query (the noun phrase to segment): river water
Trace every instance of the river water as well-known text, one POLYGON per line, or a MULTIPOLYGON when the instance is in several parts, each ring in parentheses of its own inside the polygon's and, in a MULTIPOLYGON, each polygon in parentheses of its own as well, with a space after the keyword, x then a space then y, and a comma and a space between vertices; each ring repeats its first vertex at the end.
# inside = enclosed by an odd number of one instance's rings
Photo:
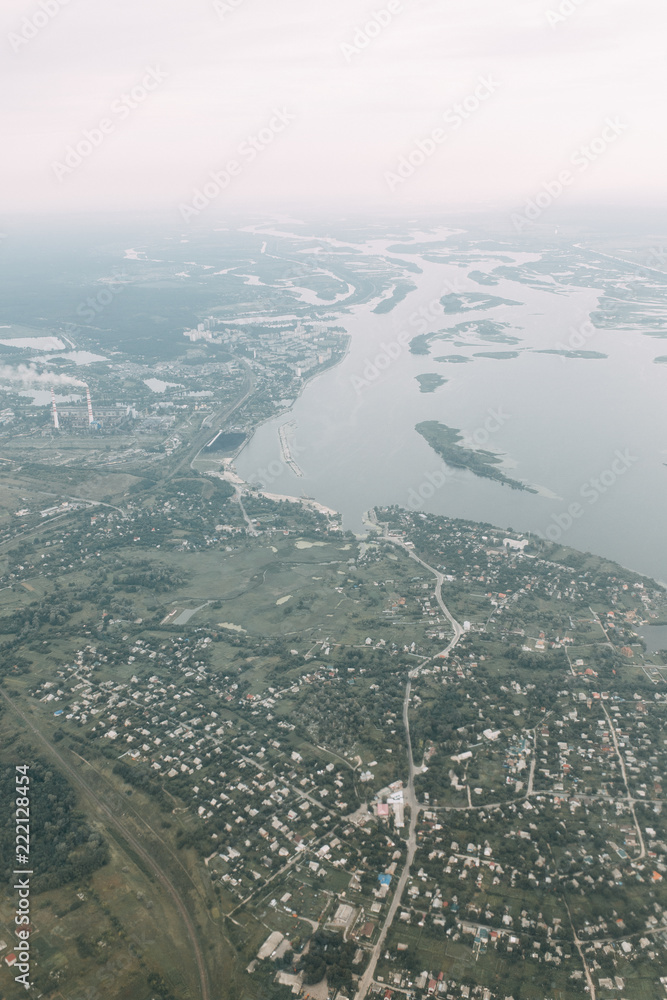
MULTIPOLYGON (((542 534, 576 548, 605 556, 662 581, 667 581, 667 534, 664 520, 667 452, 666 366, 653 363, 663 344, 634 330, 598 330, 588 337, 583 348, 608 355, 604 360, 570 359, 535 352, 566 343, 572 328, 580 329, 599 302, 597 290, 557 285, 558 294, 504 278, 488 289, 467 277, 468 270, 490 271, 497 265, 485 251, 467 268, 417 259, 424 273, 410 276, 419 286, 388 314, 373 314, 372 303, 339 315, 337 322, 351 335, 350 348, 343 362, 309 382, 288 413, 263 423, 235 461, 242 478, 262 481, 273 493, 310 496, 343 514, 345 528, 362 531, 362 513, 374 505, 395 504, 542 534), (537 494, 511 489, 463 470, 447 469, 414 427, 421 420, 437 420, 462 430, 467 442, 502 453, 505 473, 538 489, 537 494), (507 333, 520 339, 520 344, 488 343, 459 347, 446 340, 432 341, 430 357, 413 355, 403 343, 421 331, 414 313, 423 306, 430 312, 429 331, 442 330, 464 321, 484 319, 510 323, 507 333), (445 316, 435 305, 451 289, 492 294, 521 303, 445 316), (278 430, 287 421, 294 421, 290 451, 304 474, 300 477, 282 463, 278 430), (450 381, 431 393, 422 393, 415 376, 435 372, 450 381), (519 351, 518 357, 507 360, 473 357, 477 352, 519 351), (455 354, 471 357, 470 363, 442 363, 435 358, 455 354)), ((519 263, 540 255, 502 252, 519 263)))
POLYGON ((650 626, 643 626, 639 629, 639 633, 646 643, 648 652, 658 652, 656 651, 667 649, 667 626, 650 626))

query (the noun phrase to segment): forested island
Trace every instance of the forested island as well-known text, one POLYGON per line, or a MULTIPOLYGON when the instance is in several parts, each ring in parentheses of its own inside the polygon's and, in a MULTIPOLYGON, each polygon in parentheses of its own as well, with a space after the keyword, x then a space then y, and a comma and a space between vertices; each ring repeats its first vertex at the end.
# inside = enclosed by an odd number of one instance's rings
POLYGON ((448 380, 436 373, 426 373, 416 376, 416 379, 419 384, 421 393, 432 392, 447 382, 448 380))
POLYGON ((448 465, 457 468, 465 468, 477 476, 496 480, 511 488, 536 493, 535 489, 507 476, 496 467, 502 461, 498 455, 485 449, 469 449, 461 444, 463 437, 459 430, 433 420, 420 422, 415 428, 448 465))

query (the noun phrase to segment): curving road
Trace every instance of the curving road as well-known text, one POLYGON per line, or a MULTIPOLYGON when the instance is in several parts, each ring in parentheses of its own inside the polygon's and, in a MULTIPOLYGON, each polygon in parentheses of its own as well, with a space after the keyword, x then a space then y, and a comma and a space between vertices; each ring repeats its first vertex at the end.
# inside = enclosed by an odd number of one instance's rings
POLYGON ((435 595, 439 606, 454 630, 454 634, 444 650, 424 662, 410 672, 406 686, 403 707, 403 720, 405 731, 409 773, 408 783, 404 793, 404 804, 410 808, 410 823, 408 833, 406 862, 398 882, 377 942, 372 951, 369 963, 359 983, 354 1000, 364 1000, 374 980, 375 970, 387 936, 401 902, 403 893, 409 877, 417 846, 416 830, 419 813, 421 806, 417 799, 414 784, 416 773, 413 756, 409 717, 410 700, 412 679, 416 678, 424 665, 450 652, 456 645, 464 633, 464 629, 451 614, 445 604, 442 597, 443 574, 420 558, 403 541, 389 536, 386 525, 383 532, 384 539, 396 545, 436 577, 435 595))

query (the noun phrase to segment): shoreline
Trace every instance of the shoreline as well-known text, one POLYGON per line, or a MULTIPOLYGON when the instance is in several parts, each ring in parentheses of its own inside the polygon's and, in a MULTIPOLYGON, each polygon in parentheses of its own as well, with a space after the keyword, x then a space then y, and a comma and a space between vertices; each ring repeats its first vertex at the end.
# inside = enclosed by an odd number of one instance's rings
POLYGON ((248 434, 246 439, 233 454, 229 459, 233 464, 250 443, 258 430, 270 421, 282 416, 286 416, 291 413, 296 402, 300 399, 309 383, 323 374, 328 371, 334 369, 345 360, 350 350, 352 337, 351 334, 345 333, 346 343, 345 349, 342 355, 333 363, 325 366, 305 378, 301 387, 295 398, 289 407, 284 410, 266 417, 256 423, 248 434))
MULTIPOLYGON (((477 478, 481 499, 479 503, 461 505, 455 496, 453 506, 446 497, 442 505, 436 500, 440 513, 455 516, 469 515, 473 511, 480 521, 497 522, 500 514, 500 523, 512 524, 519 530, 532 532, 543 528, 544 522, 548 522, 550 509, 558 510, 559 497, 554 495, 564 490, 554 490, 551 482, 547 485, 530 477, 531 468, 525 468, 527 475, 520 489, 506 489, 507 500, 500 499, 502 511, 487 510, 486 490, 503 485, 497 476, 485 476, 477 478)), ((610 558, 634 572, 649 576, 663 587, 666 581, 664 563, 652 557, 639 537, 629 552, 628 542, 616 543, 611 529, 599 538, 600 532, 578 531, 578 551, 589 551, 601 558, 610 558)), ((374 305, 372 301, 354 309, 349 316, 341 315, 337 321, 349 330, 344 352, 336 358, 335 363, 309 375, 303 382, 296 399, 300 400, 310 381, 344 361, 349 361, 351 347, 355 345, 354 359, 358 352, 359 338, 358 333, 362 335, 361 345, 365 346, 364 329, 365 318, 374 305), (356 339, 352 345, 352 335, 356 339)), ((366 531, 366 525, 359 523, 355 501, 357 491, 363 494, 363 506, 368 507, 371 502, 382 502, 384 497, 379 481, 377 490, 358 491, 352 485, 342 494, 337 490, 335 497, 328 497, 330 505, 332 501, 344 512, 344 525, 357 533, 366 531)), ((248 475, 254 470, 252 463, 265 466, 270 457, 276 457, 274 430, 261 434, 260 443, 256 442, 247 464, 248 475)), ((316 477, 304 470, 308 482, 296 480, 287 466, 284 484, 280 479, 272 481, 271 486, 282 485, 286 494, 308 490, 309 494, 316 496, 319 491, 316 484, 316 477)), ((307 428, 308 414, 316 414, 318 409, 318 395, 316 394, 300 405, 297 411, 304 422, 303 427, 307 428)), ((588 311, 594 309, 600 298, 599 289, 585 289, 583 299, 576 298, 576 302, 588 311)), ((250 431, 247 439, 234 455, 233 462, 237 463, 245 448, 251 441, 255 441, 256 433, 273 415, 259 421, 250 431)), ((275 422, 275 431, 277 436, 280 424, 291 419, 295 411, 296 401, 283 411, 282 419, 275 422)), ((501 294, 511 297, 520 298, 515 278, 511 278, 505 292, 505 285, 501 294)), ((324 383, 331 386, 332 400, 338 395, 336 376, 324 383)), ((418 290, 407 297, 407 302, 417 303, 422 292, 418 290)), ((510 479, 513 473, 507 468, 506 459, 503 455, 503 460, 499 467, 510 479)), ((384 317, 385 321, 399 314, 406 305, 405 300, 398 309, 384 317)), ((423 287, 426 299, 430 285, 426 282, 423 287)), ((425 410, 424 417, 434 419, 435 415, 428 414, 425 410)), ((440 268, 434 276, 440 281, 440 268)), ((542 296, 542 289, 534 294, 542 296)), ((309 438, 309 446, 313 447, 313 441, 309 438)), ((421 278, 417 284, 422 289, 421 278)), ((471 492, 475 487, 467 487, 471 492)), ((462 496, 469 495, 461 491, 462 496)))

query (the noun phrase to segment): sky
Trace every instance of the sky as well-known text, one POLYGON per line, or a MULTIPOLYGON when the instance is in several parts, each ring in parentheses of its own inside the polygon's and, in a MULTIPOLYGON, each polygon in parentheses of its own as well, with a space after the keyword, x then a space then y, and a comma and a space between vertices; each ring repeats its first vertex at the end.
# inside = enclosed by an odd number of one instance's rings
POLYGON ((666 188, 663 75, 667 6, 660 0, 335 0, 5 0, 0 11, 1 74, 3 91, 0 211, 4 214, 155 210, 188 220, 206 211, 353 211, 394 213, 495 208, 523 213, 538 198, 573 206, 584 204, 664 205, 666 188))

